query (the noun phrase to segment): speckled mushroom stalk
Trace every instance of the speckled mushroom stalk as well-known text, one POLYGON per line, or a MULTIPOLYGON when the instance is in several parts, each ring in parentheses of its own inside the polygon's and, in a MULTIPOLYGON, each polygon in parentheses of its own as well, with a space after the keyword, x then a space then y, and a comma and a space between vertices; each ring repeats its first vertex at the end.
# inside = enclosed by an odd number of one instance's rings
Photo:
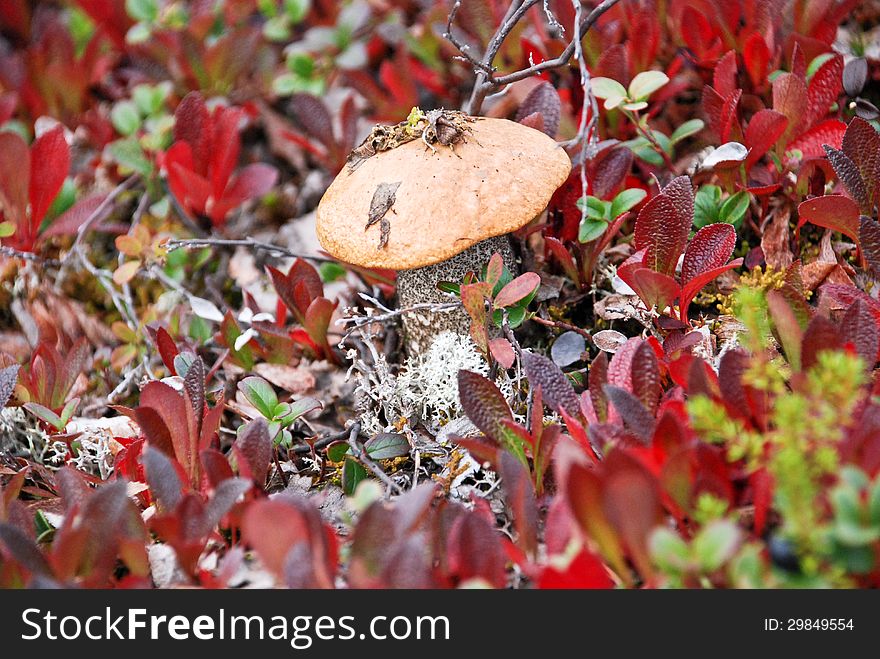
MULTIPOLYGON (((341 261, 368 268, 398 270, 398 304, 402 308, 422 303, 441 303, 449 300, 436 288, 439 281, 460 281, 468 271, 479 272, 495 251, 500 253, 511 272, 517 271, 510 235, 542 212, 553 193, 569 176, 572 164, 564 150, 546 134, 507 120, 486 118, 467 123, 471 130, 454 147, 435 145, 432 151, 419 139, 359 160, 356 167, 345 167, 326 191, 317 209, 317 234, 323 248, 341 261)), ((447 329, 467 337, 470 322, 463 309, 447 313, 414 312, 403 315, 404 344, 409 354, 425 354, 434 338, 447 329)))
MULTIPOLYGON (((437 284, 442 281, 458 282, 469 272, 479 272, 495 252, 501 254, 505 264, 512 273, 516 273, 518 269, 510 238, 506 235, 484 240, 443 262, 419 268, 398 271, 398 302, 401 308, 407 308, 422 303, 445 303, 450 298, 437 288, 437 284)), ((460 308, 447 312, 415 311, 403 315, 404 342, 410 353, 421 354, 427 351, 436 336, 448 330, 461 335, 468 335, 470 330, 470 318, 464 310, 460 308)))

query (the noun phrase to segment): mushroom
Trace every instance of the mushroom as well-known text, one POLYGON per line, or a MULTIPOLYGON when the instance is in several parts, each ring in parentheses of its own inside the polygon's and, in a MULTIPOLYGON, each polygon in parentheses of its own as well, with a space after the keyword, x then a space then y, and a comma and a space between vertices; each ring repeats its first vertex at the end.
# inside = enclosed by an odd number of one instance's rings
MULTIPOLYGON (((420 138, 380 152, 342 170, 326 191, 317 209, 317 234, 323 249, 341 261, 362 267, 398 270, 398 296, 401 309, 420 303, 441 303, 449 300, 437 287, 439 281, 460 281, 468 271, 479 272, 494 252, 500 253, 511 272, 517 273, 517 264, 509 234, 533 220, 545 207, 553 193, 568 177, 572 165, 565 151, 552 138, 532 128, 503 119, 474 119, 462 140, 452 146, 430 145, 420 138)), ((409 354, 425 353, 435 337, 446 330, 467 336, 470 322, 463 308, 443 313, 415 311, 403 315, 404 344, 409 354)))

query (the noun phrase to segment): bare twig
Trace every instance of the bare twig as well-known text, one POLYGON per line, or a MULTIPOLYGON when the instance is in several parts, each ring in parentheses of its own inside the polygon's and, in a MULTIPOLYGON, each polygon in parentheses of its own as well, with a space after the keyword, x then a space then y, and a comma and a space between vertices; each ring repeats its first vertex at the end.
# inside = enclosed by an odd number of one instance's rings
POLYGON ((342 340, 354 331, 374 323, 384 323, 408 313, 419 311, 429 311, 437 313, 446 313, 461 307, 461 299, 455 299, 446 303, 419 303, 406 308, 390 309, 380 302, 374 297, 364 293, 358 293, 361 298, 370 302, 383 313, 372 314, 373 309, 369 309, 367 315, 350 316, 342 318, 336 321, 337 325, 349 326, 342 340))
POLYGON ((18 258, 38 264, 46 266, 56 266, 61 264, 61 261, 54 259, 48 259, 34 253, 21 251, 5 246, 0 245, 0 255, 12 258, 18 258))
POLYGON ((367 454, 362 445, 357 439, 361 429, 360 423, 356 422, 350 427, 350 431, 347 439, 352 455, 363 464, 381 481, 391 490, 402 493, 400 486, 391 479, 367 454))
POLYGON ((592 342, 592 337, 589 331, 566 322, 550 320, 538 316, 534 316, 530 319, 539 324, 553 328, 576 332, 585 338, 587 341, 592 342))
POLYGON ((180 248, 193 249, 208 247, 234 247, 241 246, 258 251, 265 251, 280 256, 292 258, 302 258, 322 262, 334 262, 332 258, 315 255, 299 253, 277 245, 249 238, 241 239, 199 238, 195 239, 170 239, 165 244, 169 252, 180 248))
MULTIPOLYGON (((482 59, 475 58, 470 52, 470 48, 453 36, 452 23, 462 0, 456 0, 451 11, 452 16, 447 26, 445 37, 461 52, 463 57, 474 66, 477 72, 476 81, 469 100, 464 109, 469 114, 478 114, 487 95, 509 84, 538 74, 544 71, 566 65, 571 59, 584 35, 604 13, 617 4, 621 0, 604 0, 576 25, 575 35, 558 57, 535 63, 525 69, 502 75, 496 75, 494 64, 495 58, 503 43, 526 13, 543 0, 514 0, 496 32, 488 43, 482 59)), ((551 27, 559 30, 559 25, 544 2, 545 14, 551 27)), ((578 10, 581 3, 577 2, 578 10)))
POLYGON ((95 223, 103 219, 113 203, 120 194, 129 189, 139 180, 139 175, 133 174, 127 178, 114 188, 79 227, 71 249, 63 260, 65 263, 74 256, 80 257, 81 261, 84 257, 81 250, 81 243, 85 236, 91 229, 95 223))

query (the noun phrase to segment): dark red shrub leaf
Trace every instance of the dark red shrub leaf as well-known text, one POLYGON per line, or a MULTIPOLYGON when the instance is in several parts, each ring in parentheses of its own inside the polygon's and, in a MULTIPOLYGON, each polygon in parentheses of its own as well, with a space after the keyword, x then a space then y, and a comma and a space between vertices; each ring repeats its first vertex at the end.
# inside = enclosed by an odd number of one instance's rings
POLYGON ((824 157, 824 147, 829 145, 836 148, 840 147, 846 127, 844 123, 836 119, 827 119, 799 136, 788 145, 788 151, 800 151, 802 155, 802 160, 824 157))
POLYGON ((579 400, 569 380, 557 365, 551 360, 546 357, 525 350, 522 354, 523 365, 529 381, 533 387, 540 386, 546 405, 557 412, 565 408, 566 412, 574 417, 579 416, 580 410, 579 400))
POLYGON ((682 322, 687 322, 689 304, 701 289, 724 272, 742 265, 744 259, 738 258, 725 265, 703 272, 695 277, 682 287, 680 298, 680 302, 681 318, 682 322))
POLYGON ((661 376, 659 366, 655 352, 648 342, 643 342, 638 347, 633 355, 631 365, 632 373, 631 378, 633 395, 639 400, 652 415, 656 412, 662 390, 661 376))
POLYGON ((161 510, 166 513, 173 512, 182 499, 185 479, 180 477, 179 468, 172 459, 161 450, 148 446, 143 453, 142 460, 145 470, 146 477, 152 494, 158 502, 161 510))
MULTIPOLYGON (((802 368, 807 371, 818 363, 818 353, 825 350, 836 350, 842 348, 841 334, 837 325, 827 318, 817 314, 812 318, 804 332, 801 349, 802 368)), ((721 373, 722 382, 724 377, 721 373)))
POLYGON ((503 419, 513 420, 512 414, 506 401, 496 385, 480 374, 464 370, 458 372, 458 382, 459 396, 463 410, 472 423, 483 433, 497 442, 501 442, 504 432, 503 419))
POLYGON ((858 244, 859 240, 859 207, 853 200, 842 195, 826 195, 801 202, 798 207, 798 228, 807 222, 842 233, 858 244))
POLYGON ((241 429, 233 445, 233 451, 237 460, 239 472, 243 477, 252 480, 258 487, 262 488, 265 482, 269 467, 272 461, 274 448, 268 432, 268 426, 266 420, 260 417, 248 422, 245 427, 241 429))
POLYGON ((227 514, 241 497, 251 489, 251 482, 242 478, 227 478, 216 485, 213 495, 204 510, 204 524, 206 529, 214 529, 219 525, 223 516, 227 514))
POLYGON ((506 500, 513 514, 514 526, 517 532, 516 543, 523 551, 531 556, 535 556, 538 548, 538 512, 535 498, 535 494, 528 470, 520 461, 507 451, 503 451, 500 456, 500 464, 499 471, 502 478, 506 500))
POLYGON ((727 98, 737 91, 736 78, 737 70, 736 55, 736 51, 730 50, 724 56, 720 58, 714 69, 713 82, 713 87, 723 98, 727 98))
POLYGON ((637 250, 647 249, 643 264, 653 271, 673 276, 678 259, 685 247, 689 230, 693 220, 693 192, 689 177, 677 177, 659 194, 646 203, 638 215, 635 226, 634 245, 637 250))
POLYGON ((608 403, 604 390, 604 386, 608 380, 608 359, 604 351, 600 351, 596 358, 591 362, 588 378, 588 385, 589 395, 596 415, 599 421, 603 422, 607 419, 608 403))
POLYGON ((655 421, 653 416, 636 396, 622 388, 608 384, 603 388, 608 399, 622 419, 626 428, 647 446, 654 432, 655 421))
POLYGON ((858 166, 842 151, 826 145, 824 147, 826 155, 838 178, 843 184, 849 194, 858 204, 863 213, 871 213, 866 185, 858 166))
POLYGON ((847 127, 841 142, 841 148, 857 166, 865 183, 870 208, 880 203, 880 134, 870 123, 858 117, 854 117, 847 127))
POLYGON ((746 159, 746 168, 749 169, 756 163, 773 147, 785 131, 788 124, 788 118, 779 112, 769 109, 762 109, 753 115, 745 132, 745 145, 750 149, 746 159))
POLYGON ((743 56, 745 67, 754 86, 761 87, 766 81, 767 70, 771 55, 763 36, 756 30, 746 40, 743 49, 743 56))
POLYGON ((506 559, 498 532, 485 520, 479 515, 473 512, 466 512, 458 516, 452 527, 446 542, 446 552, 449 572, 459 584, 472 580, 484 580, 494 588, 503 588, 506 583, 506 559))
POLYGON ((802 130, 808 128, 827 115, 832 105, 836 103, 842 89, 843 56, 835 53, 832 57, 824 62, 813 75, 809 82, 808 91, 807 107, 803 120, 802 130))
POLYGON ((24 532, 12 524, 0 522, 0 543, 12 559, 33 574, 47 577, 51 576, 52 571, 45 557, 32 538, 28 537, 24 532))
POLYGON ((291 96, 289 103, 294 119, 301 125, 306 132, 330 149, 336 142, 333 129, 333 121, 327 108, 321 100, 309 94, 298 93, 291 96))
POLYGON ((189 92, 180 103, 175 112, 174 141, 188 143, 192 153, 191 157, 194 165, 202 175, 206 174, 206 166, 211 156, 211 144, 210 115, 203 98, 198 92, 189 92))
POLYGON ((63 126, 59 125, 35 140, 31 147, 29 198, 31 209, 30 223, 35 233, 54 199, 62 187, 70 166, 70 150, 65 138, 63 126))
POLYGON ((614 147, 603 152, 597 159, 592 168, 591 177, 593 195, 601 199, 612 199, 622 186, 627 176, 631 170, 634 158, 633 153, 630 149, 621 147, 614 147))
POLYGON ((725 265, 731 256, 736 243, 736 231, 732 225, 724 223, 714 223, 701 228, 690 241, 684 255, 681 272, 681 282, 686 284, 698 275, 708 270, 725 265))
POLYGON ((536 113, 540 114, 542 121, 542 130, 548 135, 555 138, 559 125, 561 113, 561 105, 558 92, 550 82, 541 82, 532 89, 523 101, 517 112, 516 121, 521 122, 527 117, 536 113))
POLYGON ((801 125, 801 121, 807 108, 807 87, 801 78, 791 73, 783 73, 772 82, 773 100, 773 109, 787 117, 788 123, 781 142, 783 146, 790 142, 801 125))
POLYGON ((870 217, 862 215, 859 220, 859 239, 858 243, 862 250, 863 257, 867 265, 873 272, 875 277, 880 277, 880 222, 870 217))
POLYGON ((880 345, 880 331, 876 322, 865 303, 858 298, 849 308, 841 320, 840 327, 841 338, 846 343, 851 343, 860 357, 865 361, 865 365, 868 371, 872 371, 876 362, 880 345))

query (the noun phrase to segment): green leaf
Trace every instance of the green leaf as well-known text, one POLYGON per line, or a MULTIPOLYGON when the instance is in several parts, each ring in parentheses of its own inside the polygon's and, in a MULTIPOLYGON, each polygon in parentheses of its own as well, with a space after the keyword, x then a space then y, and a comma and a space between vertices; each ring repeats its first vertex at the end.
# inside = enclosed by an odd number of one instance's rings
POLYGON ((266 418, 270 420, 274 418, 274 411, 278 403, 277 396, 272 386, 265 380, 258 376, 250 376, 245 378, 238 384, 238 388, 249 402, 266 418))
POLYGON ((819 55, 811 61, 806 70, 806 77, 808 82, 823 64, 836 56, 835 52, 827 52, 819 55))
POLYGON ((627 92, 623 85, 613 79, 605 77, 596 77, 591 79, 591 89, 595 97, 602 99, 606 99, 619 98, 621 102, 627 96, 627 92))
POLYGON ((880 526, 880 477, 877 477, 870 491, 868 497, 868 513, 871 523, 877 526, 880 526))
POLYGON ((111 111, 110 118, 114 127, 122 136, 127 137, 133 135, 140 128, 141 120, 136 103, 127 100, 116 103, 111 111))
POLYGON ((364 447, 370 458, 377 460, 388 459, 405 456, 409 455, 410 447, 408 440, 404 435, 395 433, 381 433, 364 443, 364 447))
POLYGON ((158 115, 163 107, 169 92, 169 86, 164 84, 154 85, 142 84, 136 86, 132 92, 132 99, 143 117, 158 115))
POLYGON ((126 0, 125 5, 127 13, 134 19, 138 21, 150 23, 155 22, 159 16, 159 9, 158 0, 126 0))
POLYGON ((644 137, 639 137, 623 143, 623 145, 631 150, 636 157, 650 164, 661 167, 664 163, 662 156, 654 150, 654 149, 644 137))
POLYGON ((23 407, 29 412, 48 425, 60 431, 64 429, 64 424, 62 422, 60 417, 51 410, 37 403, 28 402, 23 407))
POLYGON ((694 539, 692 547, 695 558, 699 563, 703 571, 709 573, 718 569, 734 556, 740 544, 741 534, 739 528, 732 522, 728 520, 716 520, 705 526, 694 539))
POLYGON ((698 133, 703 129, 705 125, 703 121, 699 119, 694 119, 687 121, 677 127, 670 136, 670 142, 674 145, 686 138, 698 133))
POLYGON ((675 532, 669 528, 659 527, 651 535, 649 541, 649 551, 654 562, 665 572, 678 573, 687 571, 690 560, 690 550, 686 542, 675 532))
POLYGON ((590 242, 599 238, 604 234, 608 227, 608 223, 603 219, 592 219, 588 217, 580 222, 578 238, 579 242, 584 243, 590 242))
POLYGON ((584 210, 586 207, 586 214, 588 218, 600 220, 601 219, 609 219, 608 215, 610 206, 611 205, 598 198, 593 196, 586 196, 577 200, 576 204, 579 209, 584 210))
POLYGON ((311 0, 284 0, 284 11, 292 23, 298 23, 303 20, 311 8, 311 0))
POLYGON ((11 236, 16 232, 16 226, 13 222, 5 221, 0 223, 0 238, 5 238, 11 236))
POLYGON ((643 101, 650 97, 650 95, 668 83, 669 79, 667 75, 659 71, 645 71, 636 75, 630 83, 628 90, 628 97, 633 101, 643 101))
POLYGON ((743 190, 738 192, 726 199, 719 209, 718 213, 718 217, 721 222, 732 224, 738 227, 742 221, 749 207, 750 198, 748 192, 743 190))
POLYGON ((307 397, 294 402, 286 404, 288 411, 283 417, 279 417, 282 422, 285 426, 289 426, 294 421, 306 414, 316 409, 320 409, 324 406, 318 399, 307 397))
POLYGON ((613 200, 610 207, 609 219, 613 220, 617 218, 630 210, 640 203, 648 194, 645 190, 638 188, 626 189, 617 194, 613 200))
POLYGON ((696 193, 694 203, 694 224, 697 228, 701 228, 707 225, 718 221, 718 207, 720 203, 722 192, 720 186, 710 185, 703 185, 696 193))
POLYGON ((327 454, 329 460, 336 463, 341 462, 350 451, 350 447, 346 441, 337 441, 329 445, 326 450, 327 454))
POLYGON ((319 271, 321 278, 324 283, 332 282, 340 279, 344 277, 346 273, 345 268, 335 262, 323 262, 319 267, 319 271))
POLYGON ((367 478, 367 470, 356 460, 350 456, 346 456, 344 461, 341 480, 344 493, 349 496, 353 494, 358 484, 367 478))
POLYGON ((67 402, 67 403, 62 410, 60 417, 61 427, 63 428, 67 426, 67 424, 75 412, 79 404, 80 400, 79 398, 74 398, 67 402))
POLYGON ((633 112, 642 110, 648 107, 648 103, 643 101, 631 103, 626 103, 621 106, 625 110, 633 112))
POLYGON ((267 40, 275 42, 287 41, 290 37, 290 19, 285 15, 280 15, 268 19, 263 26, 263 34, 267 40))
POLYGON ((603 105, 606 110, 612 110, 616 108, 622 104, 626 99, 622 96, 611 96, 605 100, 603 105))
POLYGON ((153 171, 153 166, 149 159, 145 156, 140 144, 134 136, 129 138, 117 140, 111 143, 108 148, 113 159, 121 166, 140 174, 146 178, 150 177, 153 171))

